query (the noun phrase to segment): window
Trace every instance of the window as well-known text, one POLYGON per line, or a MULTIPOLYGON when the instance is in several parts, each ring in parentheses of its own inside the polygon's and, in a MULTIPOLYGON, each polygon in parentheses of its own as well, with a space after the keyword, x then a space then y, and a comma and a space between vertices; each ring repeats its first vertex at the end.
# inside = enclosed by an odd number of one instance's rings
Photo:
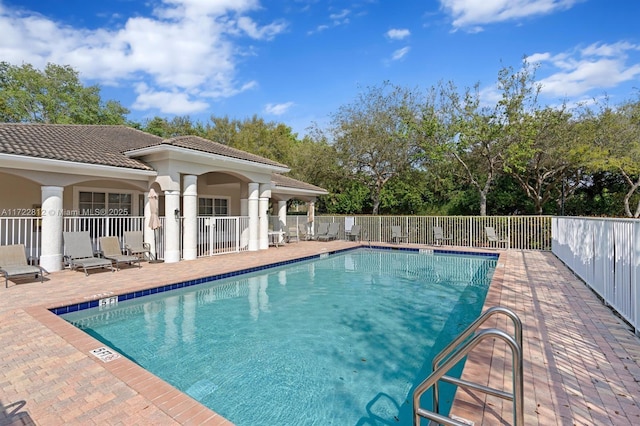
POLYGON ((198 198, 198 216, 229 216, 229 200, 225 198, 198 198))
POLYGON ((198 215, 201 216, 213 216, 213 199, 209 198, 199 198, 198 207, 198 215))
POLYGON ((217 216, 228 216, 228 201, 229 200, 225 199, 216 198, 215 200, 214 198, 215 214, 217 216))
POLYGON ((78 194, 79 202, 79 211, 81 215, 88 216, 130 216, 132 213, 132 198, 131 194, 80 191, 78 194))

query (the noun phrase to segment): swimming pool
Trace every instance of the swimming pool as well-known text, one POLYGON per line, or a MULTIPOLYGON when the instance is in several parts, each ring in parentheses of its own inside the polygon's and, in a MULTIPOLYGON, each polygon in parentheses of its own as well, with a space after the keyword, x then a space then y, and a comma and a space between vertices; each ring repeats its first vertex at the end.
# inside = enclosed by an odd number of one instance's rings
MULTIPOLYGON (((430 371, 430 361, 437 352, 479 315, 496 262, 497 256, 453 255, 430 252, 359 249, 181 289, 120 302, 113 307, 86 309, 62 317, 238 425, 411 424, 411 391, 430 371)), ((450 403, 454 390, 450 388, 444 399, 450 403)))

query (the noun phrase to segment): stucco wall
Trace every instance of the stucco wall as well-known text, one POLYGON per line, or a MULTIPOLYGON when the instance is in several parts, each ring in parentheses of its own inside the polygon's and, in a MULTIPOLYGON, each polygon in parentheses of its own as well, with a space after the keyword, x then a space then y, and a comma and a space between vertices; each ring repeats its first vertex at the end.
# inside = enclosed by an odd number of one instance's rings
POLYGON ((8 174, 0 173, 0 216, 6 217, 11 216, 33 216, 28 211, 34 209, 34 205, 40 205, 41 201, 41 192, 40 185, 23 178, 8 174))

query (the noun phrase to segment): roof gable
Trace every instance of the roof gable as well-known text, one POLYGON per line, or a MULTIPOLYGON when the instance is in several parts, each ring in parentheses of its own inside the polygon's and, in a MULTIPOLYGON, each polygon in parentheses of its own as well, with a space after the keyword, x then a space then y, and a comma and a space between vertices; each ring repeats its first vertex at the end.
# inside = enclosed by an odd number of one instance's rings
POLYGON ((285 165, 260 156, 256 155, 216 142, 197 136, 180 136, 168 139, 166 139, 161 143, 184 148, 194 150, 206 153, 244 160, 278 167, 289 168, 285 165))
POLYGON ((325 189, 308 183, 294 179, 290 177, 279 174, 274 173, 272 176, 272 182, 276 187, 285 187, 305 190, 310 191, 315 191, 324 193, 328 192, 325 189))

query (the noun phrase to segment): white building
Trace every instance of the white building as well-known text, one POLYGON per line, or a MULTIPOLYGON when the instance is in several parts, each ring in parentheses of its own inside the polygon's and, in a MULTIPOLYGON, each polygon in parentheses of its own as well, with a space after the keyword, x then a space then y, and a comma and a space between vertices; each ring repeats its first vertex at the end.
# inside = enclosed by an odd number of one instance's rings
POLYGON ((228 244, 237 250, 261 250, 269 247, 269 230, 273 225, 269 217, 269 210, 284 224, 287 220, 287 200, 294 199, 306 202, 311 210, 317 196, 327 193, 324 189, 284 176, 290 170, 287 166, 274 161, 195 136, 184 136, 166 139, 124 126, 24 124, 0 123, 0 244, 24 243, 32 256, 38 257, 42 266, 51 272, 63 268, 63 231, 89 230, 94 240, 103 235, 121 235, 123 230, 142 230, 146 240, 159 249, 166 263, 192 259, 228 244), (148 197, 151 188, 159 195, 159 216, 165 217, 159 234, 148 227, 150 213, 148 197))

